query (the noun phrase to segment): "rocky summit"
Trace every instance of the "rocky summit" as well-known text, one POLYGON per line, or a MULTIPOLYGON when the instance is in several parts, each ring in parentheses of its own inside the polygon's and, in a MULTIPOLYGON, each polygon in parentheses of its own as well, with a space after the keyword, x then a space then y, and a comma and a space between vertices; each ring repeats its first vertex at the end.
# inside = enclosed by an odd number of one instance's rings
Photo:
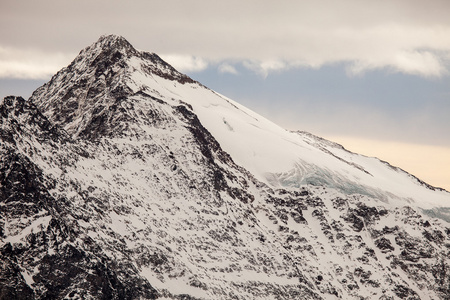
POLYGON ((340 145, 308 133, 287 131, 228 98, 215 92, 176 70, 157 55, 137 50, 121 36, 101 36, 97 42, 81 51, 71 64, 57 73, 27 100, 17 96, 4 97, 0 104, 0 299, 450 299, 450 192, 431 186, 402 170, 377 159, 350 152, 340 145))

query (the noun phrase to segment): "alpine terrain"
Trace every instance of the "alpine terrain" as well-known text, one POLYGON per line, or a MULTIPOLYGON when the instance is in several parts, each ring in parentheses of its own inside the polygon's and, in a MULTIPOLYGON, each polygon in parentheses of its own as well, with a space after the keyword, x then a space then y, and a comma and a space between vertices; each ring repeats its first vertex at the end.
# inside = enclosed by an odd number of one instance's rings
POLYGON ((450 299, 450 192, 431 186, 402 170, 377 159, 349 152, 340 145, 302 131, 290 132, 180 73, 155 54, 137 50, 119 35, 101 36, 97 42, 81 51, 71 64, 60 71, 27 100, 16 96, 5 97, 0 104, 0 299, 450 299))

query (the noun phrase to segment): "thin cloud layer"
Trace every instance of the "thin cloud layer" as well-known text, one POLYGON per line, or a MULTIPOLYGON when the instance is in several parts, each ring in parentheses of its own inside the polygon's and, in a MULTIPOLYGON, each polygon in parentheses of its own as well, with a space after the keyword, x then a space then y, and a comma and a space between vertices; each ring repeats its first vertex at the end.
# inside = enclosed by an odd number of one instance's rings
POLYGON ((219 73, 227 73, 231 74, 238 75, 239 73, 235 67, 229 63, 225 62, 221 64, 220 64, 218 68, 219 73))
POLYGON ((205 70, 208 66, 208 62, 203 59, 202 58, 188 55, 178 55, 174 54, 170 55, 162 55, 163 59, 168 62, 179 71, 184 72, 197 72, 205 70))
POLYGON ((47 78, 51 76, 64 66, 68 64, 74 58, 74 54, 52 53, 45 53, 40 51, 34 50, 7 48, 0 47, 0 78, 32 79, 38 79, 47 78))
MULTIPOLYGON (((138 0, 125 4, 121 1, 111 0, 65 2, 54 0, 32 1, 8 0, 2 2, 0 13, 0 46, 18 49, 33 48, 45 53, 72 53, 93 42, 103 33, 116 33, 125 36, 135 46, 164 55, 183 71, 198 71, 213 63, 219 65, 224 62, 235 61, 265 75, 270 72, 302 67, 318 68, 324 65, 345 62, 348 66, 349 74, 361 74, 370 70, 386 68, 390 71, 427 77, 439 77, 448 73, 450 52, 450 21, 448 17, 450 2, 434 0, 428 1, 401 0, 381 1, 332 0, 304 1, 188 1, 163 0, 151 1, 138 0)), ((39 63, 4 58, 0 67, 1 76, 24 77, 36 78, 39 63)), ((59 65, 63 62, 53 55, 41 57, 49 65, 59 65)), ((221 71, 231 71, 234 65, 228 63, 221 71)))

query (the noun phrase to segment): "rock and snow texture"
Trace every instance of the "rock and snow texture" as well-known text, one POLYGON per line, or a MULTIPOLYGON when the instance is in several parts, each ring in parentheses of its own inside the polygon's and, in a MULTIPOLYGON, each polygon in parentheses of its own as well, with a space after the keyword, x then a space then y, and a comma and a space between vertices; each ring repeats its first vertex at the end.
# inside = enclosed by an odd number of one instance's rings
POLYGON ((0 102, 0 259, 0 299, 450 299, 450 226, 448 222, 450 193, 429 186, 413 176, 382 161, 348 152, 341 146, 304 132, 288 132, 242 106, 178 72, 154 54, 136 50, 121 36, 106 36, 80 52, 78 57, 26 100, 19 97, 7 97, 0 102))

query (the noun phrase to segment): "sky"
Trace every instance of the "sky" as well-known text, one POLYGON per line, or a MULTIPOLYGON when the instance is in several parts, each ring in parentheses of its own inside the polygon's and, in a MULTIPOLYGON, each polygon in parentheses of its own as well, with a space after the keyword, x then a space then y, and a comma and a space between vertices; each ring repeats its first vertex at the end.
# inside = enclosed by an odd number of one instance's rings
POLYGON ((2 0, 0 4, 0 97, 12 94, 27 97, 61 68, 69 64, 79 52, 105 34, 120 34, 138 49, 156 53, 179 70, 220 93, 244 105, 287 129, 307 131, 339 143, 351 151, 380 158, 413 174, 431 185, 450 189, 450 17, 450 0, 390 0, 366 1, 362 0, 268 1, 212 1, 134 0, 128 1, 106 0, 42 0, 38 1, 2 0))

